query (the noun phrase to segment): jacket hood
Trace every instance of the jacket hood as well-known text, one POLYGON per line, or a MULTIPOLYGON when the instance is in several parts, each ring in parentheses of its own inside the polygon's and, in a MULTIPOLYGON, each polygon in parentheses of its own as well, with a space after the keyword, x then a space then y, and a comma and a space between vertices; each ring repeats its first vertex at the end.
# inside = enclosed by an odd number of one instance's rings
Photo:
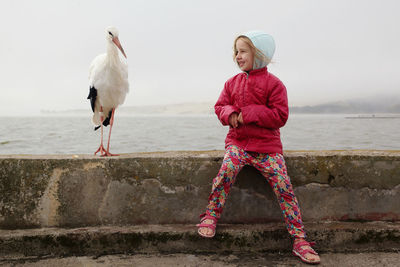
POLYGON ((263 54, 265 56, 270 60, 266 61, 266 60, 255 59, 253 69, 257 69, 262 68, 268 65, 269 62, 271 61, 275 51, 275 42, 272 36, 264 32, 260 31, 250 31, 243 34, 243 35, 249 38, 257 49, 259 49, 263 54))

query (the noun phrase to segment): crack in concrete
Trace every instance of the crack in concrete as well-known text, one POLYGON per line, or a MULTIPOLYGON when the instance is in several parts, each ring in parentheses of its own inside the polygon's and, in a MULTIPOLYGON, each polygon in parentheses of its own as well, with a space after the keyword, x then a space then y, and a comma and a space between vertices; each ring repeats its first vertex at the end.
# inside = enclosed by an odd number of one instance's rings
POLYGON ((146 186, 148 184, 153 184, 159 188, 163 193, 168 194, 174 194, 181 193, 187 191, 193 191, 197 192, 199 188, 191 184, 187 184, 186 186, 173 186, 173 188, 167 186, 162 184, 158 179, 154 178, 147 178, 142 181, 142 185, 146 186))
POLYGON ((333 186, 328 183, 323 183, 313 182, 309 182, 311 183, 303 184, 304 185, 294 187, 294 189, 302 188, 306 188, 308 186, 318 186, 326 188, 331 187, 329 188, 336 189, 357 190, 370 189, 368 190, 382 191, 389 190, 387 191, 396 190, 400 187, 400 184, 395 185, 394 187, 390 189, 384 188, 373 188, 368 186, 364 186, 359 188, 353 188, 355 187, 350 188, 345 186, 333 186))

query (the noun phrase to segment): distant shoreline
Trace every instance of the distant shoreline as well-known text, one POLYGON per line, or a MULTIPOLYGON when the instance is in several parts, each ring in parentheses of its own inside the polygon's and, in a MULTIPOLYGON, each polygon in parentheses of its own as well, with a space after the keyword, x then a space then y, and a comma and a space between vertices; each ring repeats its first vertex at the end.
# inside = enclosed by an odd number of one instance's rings
POLYGON ((344 117, 347 119, 400 119, 400 115, 394 115, 394 114, 390 116, 378 114, 379 115, 373 114, 369 114, 371 115, 366 115, 350 116, 344 117))
MULTIPOLYGON (((390 101, 377 100, 363 101, 346 101, 308 106, 290 106, 289 109, 290 113, 295 114, 367 114, 371 115, 376 114, 400 114, 400 98, 393 97, 390 101)), ((183 115, 206 114, 214 114, 214 102, 191 102, 185 103, 158 105, 130 106, 121 105, 117 110, 117 114, 134 115, 140 114, 145 115, 153 115, 157 114, 162 115, 183 115)), ((55 110, 41 110, 40 113, 45 115, 84 114, 92 114, 89 105, 87 109, 55 110)))

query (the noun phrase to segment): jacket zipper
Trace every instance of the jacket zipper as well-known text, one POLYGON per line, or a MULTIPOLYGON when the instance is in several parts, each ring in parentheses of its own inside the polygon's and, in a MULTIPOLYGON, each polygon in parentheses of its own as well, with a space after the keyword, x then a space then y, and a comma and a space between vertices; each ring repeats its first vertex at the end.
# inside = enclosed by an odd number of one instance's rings
MULTIPOLYGON (((248 134, 246 125, 245 124, 243 125, 245 133, 247 137, 247 142, 245 146, 245 150, 244 148, 245 152, 247 149, 247 147, 250 141, 249 136, 248 134)), ((246 81, 245 88, 243 90, 243 104, 245 104, 245 89, 248 82, 249 74, 247 71, 246 76, 246 81)))

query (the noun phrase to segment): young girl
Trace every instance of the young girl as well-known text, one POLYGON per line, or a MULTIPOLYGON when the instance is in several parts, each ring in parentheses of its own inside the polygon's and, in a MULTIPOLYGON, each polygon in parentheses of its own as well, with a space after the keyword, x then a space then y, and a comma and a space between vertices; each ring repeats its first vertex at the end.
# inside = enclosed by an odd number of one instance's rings
POLYGON ((278 199, 289 234, 294 238, 293 253, 307 263, 319 263, 320 259, 317 253, 311 248, 311 244, 305 240, 306 235, 304 229, 298 204, 287 172, 284 158, 282 154, 282 147, 279 128, 284 126, 288 118, 288 103, 286 89, 282 82, 268 71, 266 67, 271 60, 275 50, 275 44, 273 38, 268 34, 258 31, 253 31, 237 37, 234 42, 234 59, 239 67, 243 72, 231 78, 226 82, 223 90, 215 106, 215 111, 222 124, 230 126, 225 142, 226 152, 218 175, 214 178, 209 203, 204 214, 200 215, 200 222, 198 232, 201 236, 210 238, 214 236, 217 221, 220 217, 228 194, 234 182, 237 175, 244 165, 251 165, 258 169, 270 184, 278 199))

